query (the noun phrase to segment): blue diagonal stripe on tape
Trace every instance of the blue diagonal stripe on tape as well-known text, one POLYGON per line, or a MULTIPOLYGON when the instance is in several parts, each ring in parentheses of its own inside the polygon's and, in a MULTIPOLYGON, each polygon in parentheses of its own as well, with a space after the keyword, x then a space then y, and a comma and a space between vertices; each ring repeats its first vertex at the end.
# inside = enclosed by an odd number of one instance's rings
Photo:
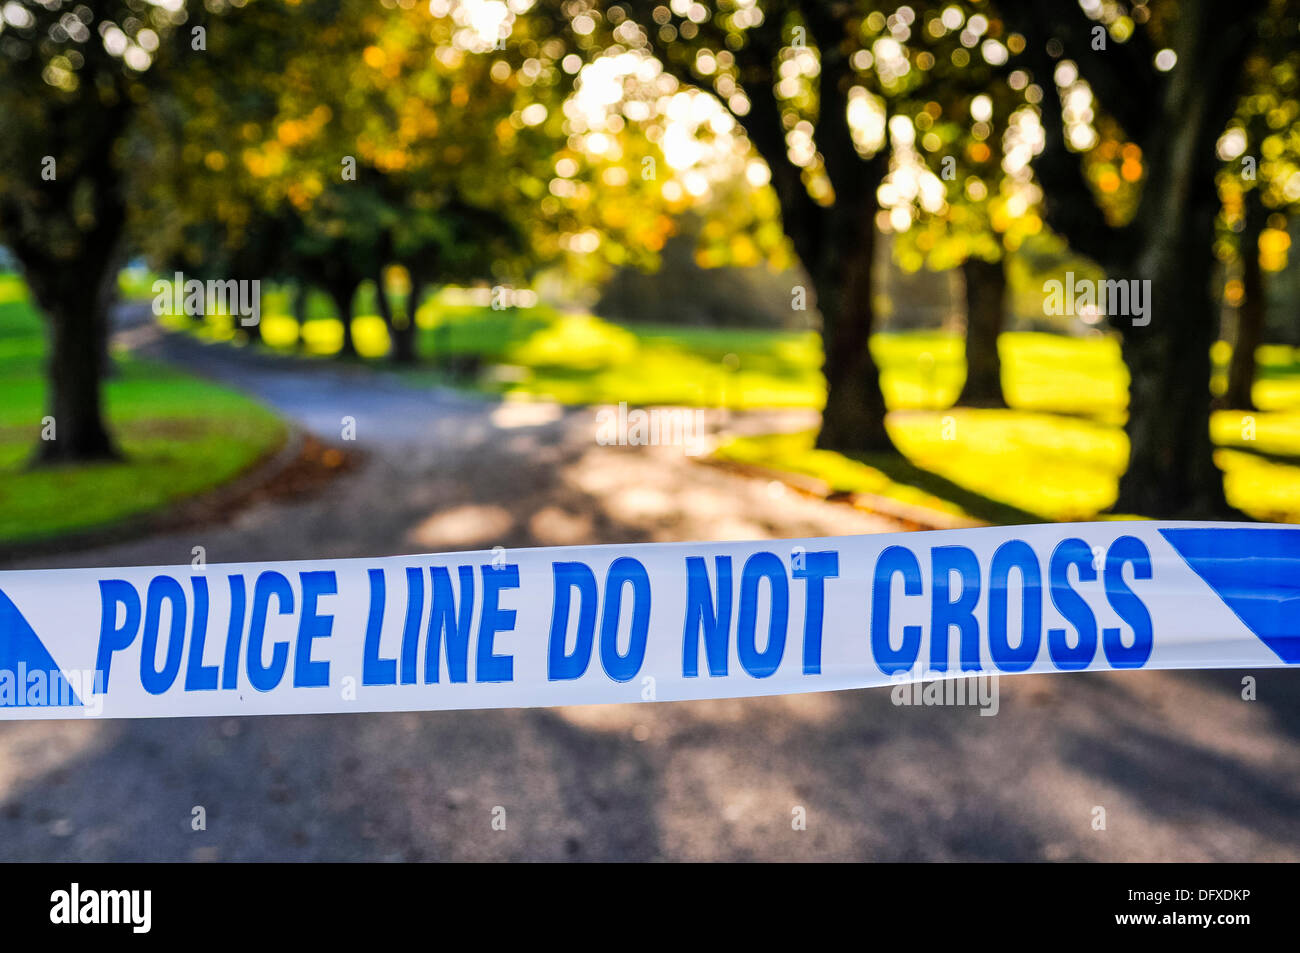
POLYGON ((1300 528, 1168 528, 1159 531, 1196 574, 1206 582, 1247 627, 1287 664, 1300 663, 1300 528))
POLYGON ((7 595, 0 589, 0 673, 9 673, 15 681, 15 691, 12 696, 7 692, 0 691, 0 707, 18 707, 27 705, 27 688, 25 675, 40 671, 49 681, 41 705, 58 707, 60 700, 70 700, 75 705, 81 704, 67 684, 59 667, 25 618, 7 595), (58 673, 57 678, 51 678, 51 673, 58 673))

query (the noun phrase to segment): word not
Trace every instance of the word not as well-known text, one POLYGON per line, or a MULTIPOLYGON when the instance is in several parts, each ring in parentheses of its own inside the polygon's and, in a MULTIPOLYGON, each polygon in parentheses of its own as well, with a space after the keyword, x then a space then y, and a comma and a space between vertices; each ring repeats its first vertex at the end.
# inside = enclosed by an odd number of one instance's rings
MULTIPOLYGON (((753 678, 768 678, 777 671, 784 654, 789 624, 790 584, 783 559, 773 552, 759 551, 747 558, 740 573, 738 600, 734 598, 732 557, 717 555, 714 561, 717 594, 710 582, 707 563, 702 556, 686 556, 686 620, 683 635, 682 674, 684 678, 698 677, 702 640, 709 677, 726 677, 733 633, 742 669, 753 678), (768 622, 765 647, 759 649, 759 588, 768 592, 768 622)), ((826 580, 839 576, 839 555, 837 551, 809 552, 800 550, 792 554, 790 576, 806 585, 803 633, 802 674, 815 676, 821 672, 826 580)))

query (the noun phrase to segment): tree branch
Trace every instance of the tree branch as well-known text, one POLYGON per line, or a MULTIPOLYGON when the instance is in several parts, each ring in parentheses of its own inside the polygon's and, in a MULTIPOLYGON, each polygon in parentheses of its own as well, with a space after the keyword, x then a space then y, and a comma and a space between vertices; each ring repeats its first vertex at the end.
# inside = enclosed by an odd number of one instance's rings
POLYGON ((1105 26, 1087 17, 1075 4, 1064 8, 1034 0, 1002 0, 1001 5, 1009 26, 1028 37, 1028 53, 1044 57, 1052 69, 1038 77, 1041 85, 1050 86, 1055 66, 1045 54, 1048 41, 1055 38, 1062 46, 1063 56, 1077 63, 1080 74, 1089 84, 1100 106, 1123 127, 1126 134, 1145 151, 1159 127, 1159 109, 1168 81, 1167 76, 1154 68, 1154 51, 1145 30, 1139 29, 1123 44, 1106 35, 1104 49, 1093 49, 1093 31, 1105 26))
MULTIPOLYGON (((1008 25, 1026 37, 1025 58, 1043 94, 1040 110, 1045 134, 1045 147, 1034 163, 1035 173, 1044 191, 1045 218, 1051 228, 1065 237, 1073 248, 1107 268, 1131 259, 1133 250, 1131 229, 1112 226, 1106 219, 1084 174, 1082 154, 1068 149, 1062 108, 1054 77, 1056 63, 1046 49, 1050 39, 1060 39, 1062 31, 1053 12, 1034 0, 1002 0, 1001 7, 1007 17, 1008 25)), ((1141 113, 1153 110, 1143 86, 1135 86, 1133 100, 1147 104, 1130 110, 1130 121, 1149 131, 1155 124, 1150 117, 1134 118, 1141 113)), ((1092 73, 1084 74, 1085 62, 1080 62, 1081 74, 1097 92, 1092 73)), ((1115 85, 1102 68, 1102 87, 1115 85)), ((1077 38, 1077 25, 1063 31, 1068 34, 1074 29, 1077 38)))
MULTIPOLYGON (((819 253, 820 224, 826 211, 809 195, 803 181, 803 170, 789 159, 780 104, 775 95, 774 64, 783 42, 781 31, 787 10, 784 0, 773 0, 766 5, 763 23, 743 31, 744 43, 735 52, 738 83, 750 104, 749 112, 740 115, 724 100, 724 105, 743 128, 771 171, 771 182, 780 203, 784 229, 800 258, 807 262, 813 261, 819 253)), ((691 57, 682 57, 683 45, 665 43, 659 36, 651 11, 660 4, 652 0, 622 0, 621 6, 630 10, 648 38, 651 51, 671 74, 681 82, 701 88, 709 88, 693 73, 691 57)), ((727 49, 725 33, 706 23, 700 25, 702 42, 715 49, 727 49)))

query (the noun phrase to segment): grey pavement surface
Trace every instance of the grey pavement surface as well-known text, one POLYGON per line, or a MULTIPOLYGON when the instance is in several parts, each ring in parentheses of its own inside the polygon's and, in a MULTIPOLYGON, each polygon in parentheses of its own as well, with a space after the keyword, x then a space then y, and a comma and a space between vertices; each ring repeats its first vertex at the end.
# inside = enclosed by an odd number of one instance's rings
MULTIPOLYGON (((1258 701, 1241 700, 1241 673, 1135 673, 1003 678, 998 715, 983 718, 975 708, 897 707, 885 689, 741 700, 527 710, 252 718, 0 723, 0 860, 1300 860, 1300 672, 1258 671, 1258 701), (190 827, 195 806, 206 810, 206 831, 190 827), (497 807, 506 808, 506 830, 491 825, 497 807), (807 815, 806 831, 792 829, 798 808, 807 815), (1105 830, 1094 829, 1097 806, 1105 809, 1105 830)), ((342 417, 352 417, 368 462, 308 500, 255 504, 223 524, 6 564, 2 568, 183 563, 199 543, 213 562, 588 543, 788 537, 890 531, 890 522, 697 464, 671 448, 598 447, 592 410, 500 403, 447 391, 416 391, 381 375, 330 365, 294 370, 140 328, 126 332, 138 349, 247 390, 327 440, 339 439, 342 417)), ((756 416, 722 423, 730 429, 796 425, 799 419, 756 416)))

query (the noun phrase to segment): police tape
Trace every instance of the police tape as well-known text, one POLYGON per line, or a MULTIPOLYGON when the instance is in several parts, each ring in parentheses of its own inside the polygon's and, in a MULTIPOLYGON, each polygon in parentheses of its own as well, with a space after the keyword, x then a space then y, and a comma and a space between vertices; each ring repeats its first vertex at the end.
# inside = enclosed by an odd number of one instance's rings
POLYGON ((80 569, 0 572, 0 718, 153 717, 497 708, 740 697, 857 688, 939 677, 1131 669, 1258 668, 1300 664, 1300 527, 1154 522, 1098 522, 761 542, 665 543, 160 568, 80 569))

